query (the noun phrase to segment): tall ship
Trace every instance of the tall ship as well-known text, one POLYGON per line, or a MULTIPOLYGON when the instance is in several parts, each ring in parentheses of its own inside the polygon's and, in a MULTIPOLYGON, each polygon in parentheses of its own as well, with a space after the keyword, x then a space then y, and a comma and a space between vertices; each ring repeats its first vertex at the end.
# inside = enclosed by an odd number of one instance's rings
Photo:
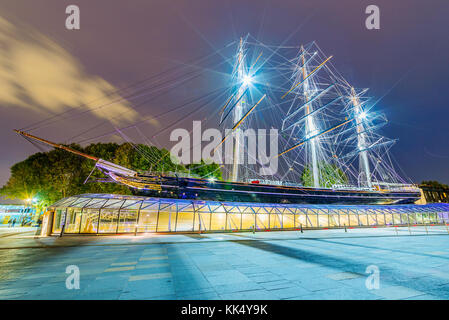
POLYGON ((413 203, 420 198, 420 190, 397 173, 390 151, 396 140, 381 136, 379 131, 387 122, 385 115, 376 111, 376 101, 366 95, 368 89, 357 89, 347 82, 332 64, 332 56, 325 55, 315 42, 296 47, 266 45, 248 35, 235 42, 234 52, 227 61, 230 65, 229 84, 221 93, 222 102, 215 107, 216 125, 222 134, 214 143, 208 160, 221 162, 220 168, 224 176, 224 180, 193 176, 184 172, 139 172, 41 138, 23 130, 15 130, 21 136, 94 160, 96 168, 102 172, 109 181, 127 186, 138 196, 221 201, 274 203, 337 204, 404 204, 413 203))

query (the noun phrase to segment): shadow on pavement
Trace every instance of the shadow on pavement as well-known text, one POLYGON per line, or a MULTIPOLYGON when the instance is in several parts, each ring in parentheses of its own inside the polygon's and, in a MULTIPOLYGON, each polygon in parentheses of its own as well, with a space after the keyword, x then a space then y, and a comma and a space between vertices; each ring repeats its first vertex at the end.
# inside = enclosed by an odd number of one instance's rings
MULTIPOLYGON (((239 241, 238 243, 246 246, 272 253, 278 254, 301 261, 339 270, 339 272, 349 272, 357 274, 363 277, 367 277, 366 268, 370 265, 376 265, 376 261, 369 261, 362 263, 354 259, 346 259, 314 252, 312 250, 306 250, 299 248, 294 248, 263 241, 239 241)), ((406 265, 404 264, 404 270, 400 270, 396 268, 381 267, 381 280, 384 287, 386 282, 387 284, 397 286, 404 286, 419 291, 426 292, 435 296, 449 298, 449 286, 439 286, 443 283, 449 283, 449 278, 444 279, 427 274, 412 274, 406 270, 406 265)), ((352 246, 364 248, 364 245, 351 244, 352 246)), ((313 274, 313 268, 307 269, 313 274)), ((304 246, 308 245, 304 243, 304 246)))

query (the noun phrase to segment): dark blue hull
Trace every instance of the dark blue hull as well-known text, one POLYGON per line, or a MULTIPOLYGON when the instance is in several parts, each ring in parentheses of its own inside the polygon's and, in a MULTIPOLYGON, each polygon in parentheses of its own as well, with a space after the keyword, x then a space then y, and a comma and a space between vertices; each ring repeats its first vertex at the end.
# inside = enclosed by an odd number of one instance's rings
POLYGON ((420 199, 420 192, 410 191, 379 191, 345 190, 322 189, 303 187, 298 187, 267 185, 218 181, 213 182, 203 179, 164 177, 158 178, 152 177, 140 177, 139 182, 145 181, 145 178, 151 179, 151 184, 142 188, 132 188, 134 194, 148 196, 200 200, 243 202, 276 203, 323 204, 410 204, 420 199))

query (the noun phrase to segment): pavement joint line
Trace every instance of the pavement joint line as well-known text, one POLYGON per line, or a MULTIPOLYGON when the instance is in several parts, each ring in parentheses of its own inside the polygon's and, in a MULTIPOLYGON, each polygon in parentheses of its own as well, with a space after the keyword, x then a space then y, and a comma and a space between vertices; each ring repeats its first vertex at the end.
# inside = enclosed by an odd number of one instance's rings
POLYGON ((171 278, 173 274, 169 273, 157 273, 155 274, 148 274, 140 275, 130 276, 128 281, 132 282, 135 281, 152 280, 156 279, 160 279, 171 278))
POLYGON ((130 271, 135 269, 135 266, 130 266, 126 267, 121 267, 113 268, 109 268, 103 271, 106 272, 117 272, 126 271, 130 271))
POLYGON ((109 264, 112 266, 126 266, 135 265, 139 262, 135 261, 130 261, 128 262, 119 262, 109 264))
POLYGON ((139 258, 139 261, 145 261, 162 260, 168 260, 168 256, 157 256, 153 257, 143 257, 139 258))
POLYGON ((167 267, 171 265, 167 263, 162 263, 160 264, 138 264, 136 267, 136 269, 146 269, 162 267, 167 267))
POLYGON ((366 277, 366 275, 358 274, 360 273, 348 272, 337 272, 339 273, 335 273, 326 275, 327 278, 338 281, 345 280, 361 278, 366 277))

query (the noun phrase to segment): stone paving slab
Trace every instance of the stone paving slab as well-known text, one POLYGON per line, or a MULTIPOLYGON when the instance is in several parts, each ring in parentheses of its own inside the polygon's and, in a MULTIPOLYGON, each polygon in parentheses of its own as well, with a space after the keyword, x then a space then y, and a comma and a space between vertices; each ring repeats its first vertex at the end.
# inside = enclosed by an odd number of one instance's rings
POLYGON ((398 236, 393 228, 351 229, 346 233, 342 230, 322 230, 299 232, 276 232, 223 234, 130 236, 39 238, 17 235, 13 237, 0 238, 0 299, 192 299, 196 300, 213 299, 249 300, 254 299, 355 299, 359 300, 398 299, 449 299, 449 236, 444 227, 435 226, 420 235, 418 228, 411 228, 411 235, 407 228, 398 228, 398 236), (80 290, 67 290, 66 285, 66 268, 69 264, 77 266, 80 271, 80 290), (370 290, 366 287, 368 266, 376 266, 379 270, 379 288, 370 290))

